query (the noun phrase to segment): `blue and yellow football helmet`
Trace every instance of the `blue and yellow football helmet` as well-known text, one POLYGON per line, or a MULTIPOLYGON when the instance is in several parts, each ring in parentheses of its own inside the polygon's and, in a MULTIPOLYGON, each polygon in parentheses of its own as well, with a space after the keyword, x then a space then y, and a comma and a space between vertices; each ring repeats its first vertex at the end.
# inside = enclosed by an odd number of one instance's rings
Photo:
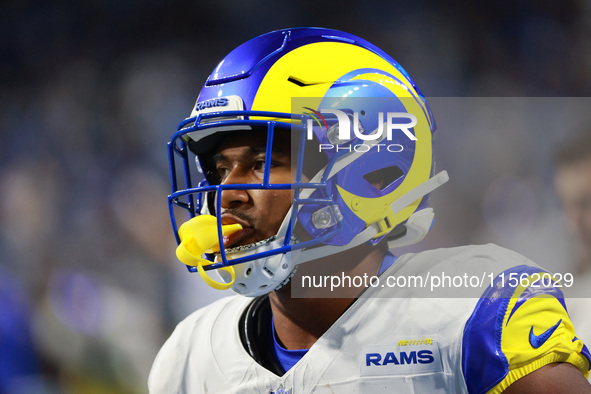
POLYGON ((426 100, 404 69, 388 55, 372 44, 351 34, 324 28, 295 28, 270 32, 242 44, 223 59, 207 79, 189 118, 180 123, 169 144, 172 191, 168 198, 173 228, 179 245, 177 256, 193 271, 198 271, 209 284, 220 289, 231 288, 238 293, 251 296, 265 294, 282 286, 290 279, 298 264, 331 255, 365 243, 377 244, 387 236, 391 246, 410 244, 422 239, 432 225, 433 213, 427 203, 428 193, 448 179, 445 171, 433 176, 432 139, 436 126, 426 100), (274 189, 292 190, 292 205, 275 236, 252 244, 226 248, 223 244, 223 235, 237 230, 224 227, 217 213, 221 212, 221 192, 231 190, 274 189), (221 184, 210 159, 222 140, 238 133, 248 133, 254 130, 265 130, 267 134, 265 177, 258 184, 221 184), (269 182, 270 160, 274 134, 287 132, 291 135, 292 183, 274 184, 269 182), (215 280, 208 275, 208 270, 218 270, 222 281, 215 280), (199 247, 194 240, 210 239, 199 247))

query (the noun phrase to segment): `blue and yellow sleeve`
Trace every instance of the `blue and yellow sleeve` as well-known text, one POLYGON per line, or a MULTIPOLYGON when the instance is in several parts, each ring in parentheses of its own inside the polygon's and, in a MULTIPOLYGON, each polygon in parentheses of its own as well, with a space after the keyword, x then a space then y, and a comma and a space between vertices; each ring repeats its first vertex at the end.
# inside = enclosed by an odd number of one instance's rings
POLYGON ((588 378, 591 359, 589 351, 582 341, 576 337, 573 325, 568 315, 560 285, 546 272, 536 267, 518 266, 505 271, 497 277, 490 288, 484 293, 466 324, 462 341, 462 363, 464 378, 470 393, 500 393, 518 379, 550 363, 567 362, 573 364, 588 378))

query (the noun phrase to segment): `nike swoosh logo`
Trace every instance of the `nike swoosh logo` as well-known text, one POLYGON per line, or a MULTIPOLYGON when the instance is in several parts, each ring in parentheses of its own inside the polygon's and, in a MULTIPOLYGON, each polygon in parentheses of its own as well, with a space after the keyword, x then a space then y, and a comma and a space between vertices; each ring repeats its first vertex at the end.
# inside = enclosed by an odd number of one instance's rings
POLYGON ((552 335, 561 323, 563 319, 560 319, 556 324, 548 329, 540 335, 535 335, 533 332, 533 326, 531 327, 529 335, 529 341, 532 347, 536 349, 542 346, 552 335))

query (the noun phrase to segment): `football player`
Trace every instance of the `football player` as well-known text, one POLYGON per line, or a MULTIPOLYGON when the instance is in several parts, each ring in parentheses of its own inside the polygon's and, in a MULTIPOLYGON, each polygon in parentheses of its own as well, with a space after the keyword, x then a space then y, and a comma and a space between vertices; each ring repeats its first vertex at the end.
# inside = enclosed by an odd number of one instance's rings
POLYGON ((433 211, 428 204, 428 194, 447 181, 447 173, 434 171, 432 145, 436 125, 426 100, 404 69, 378 47, 351 34, 323 28, 297 28, 271 32, 244 43, 224 58, 208 78, 188 119, 180 123, 169 144, 172 192, 168 198, 173 227, 178 242, 177 257, 212 287, 238 292, 195 312, 180 323, 157 356, 148 381, 151 393, 232 392, 236 393, 379 392, 583 392, 591 390, 585 378, 589 370, 589 351, 576 336, 555 278, 520 255, 493 245, 457 247, 395 257, 388 249, 420 241, 432 226, 433 211), (480 277, 490 279, 490 284, 477 286, 473 295, 454 280, 480 277), (432 293, 434 277, 440 281, 450 292, 432 293))

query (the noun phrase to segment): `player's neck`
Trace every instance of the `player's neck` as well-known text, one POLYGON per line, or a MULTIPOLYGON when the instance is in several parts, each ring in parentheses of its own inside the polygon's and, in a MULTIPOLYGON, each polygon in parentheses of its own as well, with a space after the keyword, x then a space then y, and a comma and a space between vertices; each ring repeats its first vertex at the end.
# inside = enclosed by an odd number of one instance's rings
POLYGON ((308 349, 324 334, 355 300, 364 289, 360 288, 346 289, 339 294, 339 298, 334 298, 335 292, 329 285, 315 288, 315 292, 308 297, 292 297, 292 290, 301 283, 301 278, 306 275, 315 275, 319 278, 324 278, 331 275, 344 275, 364 277, 364 273, 369 276, 376 275, 383 260, 385 251, 375 247, 362 247, 339 254, 334 255, 322 261, 309 262, 300 266, 297 273, 289 284, 283 288, 270 294, 270 302, 273 314, 276 335, 282 346, 288 349, 308 349), (339 267, 338 271, 330 266, 339 267))

